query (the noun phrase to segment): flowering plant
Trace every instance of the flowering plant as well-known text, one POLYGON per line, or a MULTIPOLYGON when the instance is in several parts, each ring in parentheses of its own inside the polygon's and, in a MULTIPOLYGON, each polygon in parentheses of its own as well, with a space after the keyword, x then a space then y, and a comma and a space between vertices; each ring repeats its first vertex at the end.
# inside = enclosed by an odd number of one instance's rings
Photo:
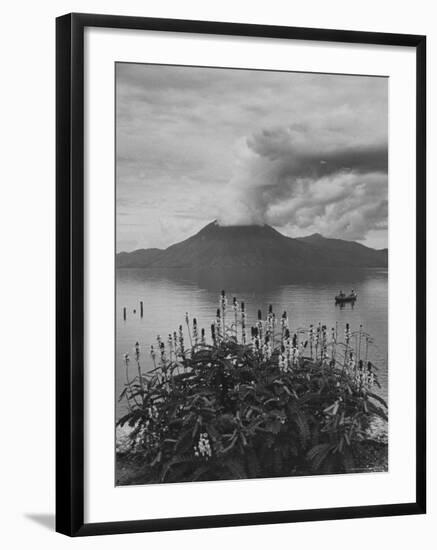
POLYGON ((178 333, 169 334, 167 350, 163 341, 158 336, 158 354, 152 345, 151 354, 156 368, 146 374, 141 371, 139 344, 134 348, 138 375, 130 381, 128 374, 130 357, 125 356, 127 382, 120 398, 127 399, 128 411, 118 422, 119 426, 130 425, 130 447, 144 472, 146 482, 167 482, 268 477, 357 471, 355 460, 359 444, 368 437, 368 429, 373 417, 387 419, 387 404, 372 390, 378 383, 374 365, 368 359, 368 347, 361 356, 361 341, 368 338, 359 327, 360 350, 352 345, 353 334, 348 324, 344 342, 339 342, 334 328, 329 339, 326 325, 311 326, 309 331, 292 331, 285 311, 278 322, 271 306, 265 321, 260 311, 256 323, 246 335, 245 309, 233 299, 231 315, 226 316, 227 298, 222 291, 215 321, 211 327, 211 342, 207 343, 203 329, 200 338, 197 320, 191 324, 187 313, 188 338, 184 339, 182 324, 178 333))

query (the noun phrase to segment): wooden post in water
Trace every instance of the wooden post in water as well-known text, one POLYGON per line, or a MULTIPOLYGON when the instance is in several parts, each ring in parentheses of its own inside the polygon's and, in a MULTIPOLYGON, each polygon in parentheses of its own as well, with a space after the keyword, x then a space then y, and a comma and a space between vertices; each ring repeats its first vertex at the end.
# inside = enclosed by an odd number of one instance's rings
POLYGON ((126 307, 124 307, 123 310, 123 320, 126 321, 126 307))
POLYGON ((143 317, 143 301, 140 301, 140 316, 143 317))

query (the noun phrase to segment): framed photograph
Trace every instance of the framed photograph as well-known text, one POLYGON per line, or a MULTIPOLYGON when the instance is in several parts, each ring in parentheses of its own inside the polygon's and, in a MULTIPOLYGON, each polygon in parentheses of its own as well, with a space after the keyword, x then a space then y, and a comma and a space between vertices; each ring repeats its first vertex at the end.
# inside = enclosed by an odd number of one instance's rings
POLYGON ((57 21, 57 531, 72 536, 183 529, 425 513, 425 65, 425 36, 69 13, 57 21))

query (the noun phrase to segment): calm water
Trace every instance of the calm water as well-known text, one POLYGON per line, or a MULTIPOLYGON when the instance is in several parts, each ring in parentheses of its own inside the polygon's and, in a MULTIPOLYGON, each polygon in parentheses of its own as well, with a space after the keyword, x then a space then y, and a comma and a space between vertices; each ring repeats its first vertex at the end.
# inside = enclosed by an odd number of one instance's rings
MULTIPOLYGON (((139 342, 144 352, 142 356, 142 366, 145 371, 152 367, 148 351, 159 333, 166 341, 168 333, 176 329, 181 324, 185 327, 184 317, 186 312, 197 319, 200 327, 205 327, 207 335, 216 311, 220 289, 225 289, 231 303, 233 295, 245 302, 249 326, 256 318, 257 310, 261 307, 264 317, 271 303, 277 315, 287 311, 291 328, 305 327, 320 322, 329 328, 338 323, 339 334, 343 334, 345 324, 350 323, 352 330, 358 330, 360 325, 373 336, 372 358, 378 366, 382 397, 387 398, 387 318, 388 280, 387 269, 332 270, 314 273, 265 273, 231 272, 195 273, 179 269, 162 271, 141 269, 118 269, 117 275, 116 318, 116 385, 118 395, 124 387, 125 371, 123 356, 127 351, 133 358, 135 341, 139 342), (340 289, 347 293, 353 288, 358 294, 358 300, 353 307, 348 304, 341 308, 334 303, 334 297, 340 289), (144 301, 144 317, 140 317, 140 300, 144 301), (127 320, 123 321, 123 307, 127 307, 127 320)), ((117 405, 118 415, 124 411, 124 403, 117 405)), ((135 368, 131 362, 131 376, 135 376, 135 368)))

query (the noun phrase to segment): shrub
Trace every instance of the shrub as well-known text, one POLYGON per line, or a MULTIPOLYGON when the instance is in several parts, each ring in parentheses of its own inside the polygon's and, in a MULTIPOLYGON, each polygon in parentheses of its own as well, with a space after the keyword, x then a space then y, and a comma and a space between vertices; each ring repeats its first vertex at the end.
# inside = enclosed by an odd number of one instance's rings
MULTIPOLYGON (((148 483, 249 478, 348 472, 354 471, 354 456, 360 442, 364 440, 371 420, 376 416, 386 419, 387 404, 372 389, 377 382, 374 365, 367 360, 367 337, 360 328, 360 350, 351 347, 352 332, 347 324, 344 341, 340 343, 334 329, 329 343, 326 327, 322 326, 291 334, 285 311, 278 323, 271 307, 265 321, 258 314, 258 322, 250 330, 250 339, 246 333, 244 304, 233 301, 230 323, 226 323, 227 308, 226 295, 222 292, 216 320, 211 327, 211 343, 207 343, 204 330, 199 334, 196 319, 191 325, 186 315, 189 345, 185 345, 182 327, 168 338, 167 345, 158 337, 157 349, 150 348, 155 367, 149 374, 141 372, 141 349, 136 345, 135 359, 138 375, 132 380, 128 380, 120 398, 127 399, 128 411, 116 424, 130 426, 130 450, 142 464, 148 483), (361 338, 366 341, 366 355, 361 359, 361 338)), ((127 374, 131 358, 125 355, 127 374)))

